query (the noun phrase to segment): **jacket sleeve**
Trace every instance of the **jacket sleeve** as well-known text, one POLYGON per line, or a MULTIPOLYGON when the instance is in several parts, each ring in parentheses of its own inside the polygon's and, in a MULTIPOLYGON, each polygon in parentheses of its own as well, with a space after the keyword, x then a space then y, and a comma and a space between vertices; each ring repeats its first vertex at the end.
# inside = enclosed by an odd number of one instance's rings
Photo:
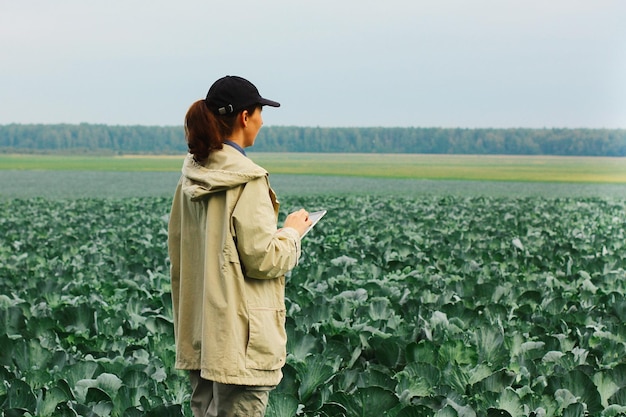
POLYGON ((244 266, 246 275, 251 278, 264 279, 274 279, 284 275, 296 266, 300 253, 300 235, 294 228, 287 228, 277 229, 277 219, 273 204, 270 197, 268 180, 265 176, 247 183, 242 191, 232 215, 232 225, 234 229, 240 261, 244 266))

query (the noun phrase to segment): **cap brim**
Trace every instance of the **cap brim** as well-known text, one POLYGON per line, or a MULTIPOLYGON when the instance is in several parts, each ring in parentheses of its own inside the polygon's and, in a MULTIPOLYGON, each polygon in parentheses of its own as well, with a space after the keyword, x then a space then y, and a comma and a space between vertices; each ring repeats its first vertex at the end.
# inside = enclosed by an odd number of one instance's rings
POLYGON ((259 104, 274 107, 280 107, 280 103, 270 100, 263 98, 262 97, 259 101, 259 104))

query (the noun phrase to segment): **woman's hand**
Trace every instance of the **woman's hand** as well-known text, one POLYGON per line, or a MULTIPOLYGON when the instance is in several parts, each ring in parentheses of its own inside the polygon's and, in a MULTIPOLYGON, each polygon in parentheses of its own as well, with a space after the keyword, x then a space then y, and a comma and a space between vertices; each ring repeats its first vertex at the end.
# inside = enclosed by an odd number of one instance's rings
POLYGON ((299 233, 301 237, 306 230, 312 223, 308 216, 309 214, 305 209, 301 209, 291 213, 286 217, 283 227, 290 227, 296 229, 299 233))

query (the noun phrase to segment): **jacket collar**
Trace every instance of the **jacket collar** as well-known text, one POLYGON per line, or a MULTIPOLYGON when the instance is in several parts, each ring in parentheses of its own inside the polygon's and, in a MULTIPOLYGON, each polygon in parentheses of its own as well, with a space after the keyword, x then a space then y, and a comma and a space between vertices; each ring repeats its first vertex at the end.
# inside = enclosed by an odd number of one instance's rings
POLYGON ((212 152, 204 163, 200 164, 194 160, 193 155, 188 154, 184 161, 182 169, 183 179, 183 191, 193 200, 201 199, 209 194, 236 187, 261 177, 267 176, 268 172, 231 146, 226 146, 221 150, 212 152))

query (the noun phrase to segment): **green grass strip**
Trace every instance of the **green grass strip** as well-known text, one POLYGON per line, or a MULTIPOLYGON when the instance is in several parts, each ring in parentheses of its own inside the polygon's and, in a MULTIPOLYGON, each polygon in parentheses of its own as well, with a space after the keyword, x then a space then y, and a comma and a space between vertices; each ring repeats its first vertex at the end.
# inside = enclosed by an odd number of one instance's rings
MULTIPOLYGON (((626 184, 626 158, 537 156, 466 155, 381 154, 322 154, 300 153, 259 153, 250 152, 249 157, 273 174, 347 176, 377 178, 511 181, 595 183, 626 184)), ((183 155, 175 156, 109 156, 17 155, 5 154, 0 156, 0 170, 49 170, 82 171, 173 172, 180 171, 183 155)))

